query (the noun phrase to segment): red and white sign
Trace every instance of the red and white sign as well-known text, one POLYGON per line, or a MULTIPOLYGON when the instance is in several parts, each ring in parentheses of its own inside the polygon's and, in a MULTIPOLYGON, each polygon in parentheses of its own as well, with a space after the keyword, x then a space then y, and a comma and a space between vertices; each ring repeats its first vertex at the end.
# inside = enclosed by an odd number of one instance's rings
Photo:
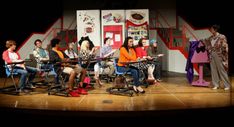
POLYGON ((108 37, 112 39, 112 48, 115 49, 120 48, 124 40, 124 32, 125 26, 124 28, 125 21, 125 17, 124 12, 126 11, 122 10, 103 10, 101 11, 102 27, 102 41, 101 45, 103 45, 103 40, 108 37))

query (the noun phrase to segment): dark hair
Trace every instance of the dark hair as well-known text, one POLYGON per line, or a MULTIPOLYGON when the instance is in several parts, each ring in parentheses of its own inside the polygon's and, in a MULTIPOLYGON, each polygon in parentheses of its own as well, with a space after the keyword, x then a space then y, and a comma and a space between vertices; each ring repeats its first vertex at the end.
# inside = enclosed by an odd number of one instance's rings
POLYGON ((10 48, 12 45, 16 45, 16 42, 13 40, 7 40, 6 43, 6 48, 10 48))
POLYGON ((42 43, 43 42, 39 39, 36 39, 34 42, 35 47, 36 45, 37 40, 38 41, 42 43))
POLYGON ((211 28, 213 28, 216 32, 219 31, 220 27, 219 25, 215 24, 216 25, 212 25, 211 28))
POLYGON ((104 44, 106 44, 106 41, 110 39, 110 37, 108 37, 104 39, 104 44))
POLYGON ((52 48, 56 46, 56 44, 59 44, 60 40, 61 39, 54 38, 56 39, 52 39, 51 42, 51 46, 52 48))
POLYGON ((138 42, 138 47, 143 47, 143 45, 142 41, 147 39, 145 38, 141 38, 138 42))
POLYGON ((122 46, 120 47, 124 47, 129 53, 128 42, 129 40, 134 38, 130 37, 126 37, 122 46))

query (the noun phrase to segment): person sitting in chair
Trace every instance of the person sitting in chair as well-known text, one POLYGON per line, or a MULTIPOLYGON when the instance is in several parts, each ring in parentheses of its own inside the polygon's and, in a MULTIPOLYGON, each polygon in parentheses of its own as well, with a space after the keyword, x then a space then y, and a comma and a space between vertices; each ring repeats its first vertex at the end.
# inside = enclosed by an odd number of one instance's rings
POLYGON ((133 76, 134 84, 133 88, 135 92, 145 93, 145 92, 141 87, 141 82, 139 80, 139 70, 136 68, 131 66, 127 68, 126 66, 127 65, 123 63, 125 62, 129 62, 134 61, 134 62, 138 60, 137 59, 136 53, 133 47, 133 38, 131 37, 127 37, 125 40, 123 45, 121 46, 120 50, 120 54, 119 59, 117 64, 117 68, 119 72, 125 72, 130 71, 132 76, 133 76))
MULTIPOLYGON (((49 59, 49 55, 47 51, 47 49, 46 51, 43 47, 42 49, 42 41, 40 39, 36 39, 34 42, 35 48, 33 51, 33 55, 35 58, 37 62, 37 68, 40 69, 46 69, 51 71, 53 69, 53 65, 50 63, 48 62, 50 62, 49 59)), ((53 74, 55 75, 55 83, 58 84, 59 84, 59 80, 57 74, 53 74)), ((45 73, 44 74, 43 70, 40 74, 43 78, 45 73)))
POLYGON ((87 94, 87 90, 86 92, 83 88, 78 88, 83 86, 83 81, 86 74, 86 70, 84 69, 80 66, 78 64, 74 65, 64 63, 64 64, 59 62, 68 62, 68 56, 63 52, 59 50, 59 44, 60 40, 58 39, 52 39, 51 41, 51 45, 52 49, 49 54, 50 60, 55 64, 54 67, 57 73, 59 73, 61 70, 64 73, 69 74, 69 80, 67 84, 68 87, 67 92, 72 96, 79 96, 78 92, 79 93, 83 94, 87 94), (80 78, 81 76, 80 84, 78 86, 77 90, 73 90, 72 84, 73 86, 74 82, 75 77, 80 73, 81 73, 80 78), (64 66, 62 69, 61 66, 64 66))
MULTIPOLYGON (((97 48, 95 47, 92 48, 92 50, 90 50, 90 43, 88 41, 84 40, 81 45, 80 56, 82 59, 83 60, 87 60, 95 58, 97 48)), ((95 62, 94 69, 95 77, 94 77, 96 81, 96 85, 99 85, 97 86, 102 87, 103 83, 101 82, 99 78, 100 70, 100 66, 98 62, 96 64, 95 62)), ((82 64, 82 66, 86 68, 88 65, 89 67, 89 63, 87 63, 87 61, 83 61, 82 64)))
POLYGON ((153 74, 155 66, 153 66, 155 65, 151 63, 152 58, 153 59, 152 57, 147 55, 147 52, 145 46, 146 42, 146 38, 141 38, 138 42, 138 47, 137 45, 136 51, 137 57, 141 59, 146 59, 151 61, 149 62, 142 63, 146 65, 142 67, 144 71, 144 72, 148 73, 148 82, 151 82, 149 83, 154 82, 152 83, 157 84, 157 80, 155 78, 153 74), (146 68, 143 68, 144 67, 146 68))
POLYGON ((163 81, 161 79, 161 72, 160 74, 161 70, 161 66, 160 62, 158 58, 162 56, 164 56, 164 54, 159 54, 158 52, 157 45, 157 41, 155 39, 151 39, 153 40, 150 40, 150 44, 147 50, 147 55, 152 57, 153 59, 154 57, 153 63, 155 66, 154 72, 154 76, 158 82, 159 82, 163 81))
POLYGON ((28 79, 28 83, 30 87, 31 88, 35 88, 32 84, 32 80, 34 79, 36 74, 39 71, 35 68, 31 67, 25 65, 25 64, 18 53, 15 52, 16 46, 16 42, 13 40, 10 40, 6 41, 6 46, 8 49, 3 52, 2 57, 5 62, 5 64, 8 64, 14 62, 19 62, 21 61, 23 63, 17 64, 15 65, 14 69, 12 67, 11 65, 7 65, 11 71, 12 69, 13 69, 13 72, 14 73, 18 73, 22 76, 20 76, 19 87, 19 92, 28 92, 25 89, 27 82, 26 83, 28 74, 29 75, 28 79))
MULTIPOLYGON (((113 55, 116 50, 116 49, 113 50, 111 46, 111 38, 108 37, 104 39, 104 45, 101 49, 100 56, 103 58, 107 58, 113 55)), ((101 65, 106 66, 110 67, 109 68, 108 75, 111 77, 113 75, 114 71, 114 66, 113 61, 112 61, 109 59, 103 61, 102 60, 101 65)))
POLYGON ((71 59, 75 59, 79 57, 78 56, 76 52, 75 52, 73 48, 73 47, 76 45, 72 42, 68 44, 68 49, 66 49, 64 53, 71 59))

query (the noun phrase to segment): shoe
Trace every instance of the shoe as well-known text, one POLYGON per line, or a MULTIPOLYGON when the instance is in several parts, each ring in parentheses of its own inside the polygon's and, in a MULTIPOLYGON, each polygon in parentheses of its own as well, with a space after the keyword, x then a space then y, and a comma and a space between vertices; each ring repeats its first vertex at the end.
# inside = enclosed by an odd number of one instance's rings
POLYGON ((87 89, 91 89, 93 87, 89 84, 87 84, 85 88, 87 89))
POLYGON ((29 93, 31 91, 24 89, 19 89, 18 92, 21 93, 29 93))
POLYGON ((212 88, 214 90, 218 89, 218 86, 216 86, 212 88))
POLYGON ((68 93, 73 97, 79 97, 80 96, 77 92, 71 91, 68 93))
POLYGON ((87 95, 89 93, 87 91, 82 88, 77 88, 74 92, 84 95, 87 95))
POLYGON ((229 89, 231 88, 227 87, 223 89, 226 91, 231 90, 229 89))
POLYGON ((26 86, 26 88, 33 89, 37 88, 31 84, 30 84, 26 86))
POLYGON ((144 94, 146 92, 139 86, 138 85, 137 89, 140 93, 144 94))
POLYGON ((162 79, 156 79, 158 82, 162 82, 162 79))
POLYGON ((139 92, 137 88, 135 87, 137 86, 133 86, 133 89, 136 94, 140 93, 139 92))
POLYGON ((153 79, 149 79, 149 77, 146 81, 150 84, 155 84, 153 83, 157 80, 153 79))
POLYGON ((29 88, 33 89, 37 88, 31 84, 29 87, 29 88))

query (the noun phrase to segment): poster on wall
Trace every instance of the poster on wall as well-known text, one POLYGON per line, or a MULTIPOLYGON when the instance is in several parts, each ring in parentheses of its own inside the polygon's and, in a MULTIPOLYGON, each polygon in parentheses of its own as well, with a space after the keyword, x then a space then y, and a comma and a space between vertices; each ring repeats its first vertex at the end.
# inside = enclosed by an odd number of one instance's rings
MULTIPOLYGON (((137 45, 140 38, 146 38, 148 39, 149 34, 148 30, 149 20, 149 10, 147 9, 137 9, 135 10, 126 10, 126 22, 127 36, 129 36, 133 37, 134 41, 134 45, 137 45)), ((147 39, 147 43, 148 45, 148 41, 147 39)))
POLYGON ((77 10, 77 41, 80 41, 84 39, 88 39, 91 40, 94 46, 100 46, 101 39, 100 38, 100 10, 77 10))
POLYGON ((101 11, 102 29, 102 34, 101 38, 102 42, 101 45, 103 46, 104 43, 103 40, 108 37, 111 38, 111 44, 113 49, 119 48, 122 44, 124 40, 125 34, 124 36, 124 32, 125 26, 124 28, 125 22, 125 11, 123 10, 103 10, 101 11))

